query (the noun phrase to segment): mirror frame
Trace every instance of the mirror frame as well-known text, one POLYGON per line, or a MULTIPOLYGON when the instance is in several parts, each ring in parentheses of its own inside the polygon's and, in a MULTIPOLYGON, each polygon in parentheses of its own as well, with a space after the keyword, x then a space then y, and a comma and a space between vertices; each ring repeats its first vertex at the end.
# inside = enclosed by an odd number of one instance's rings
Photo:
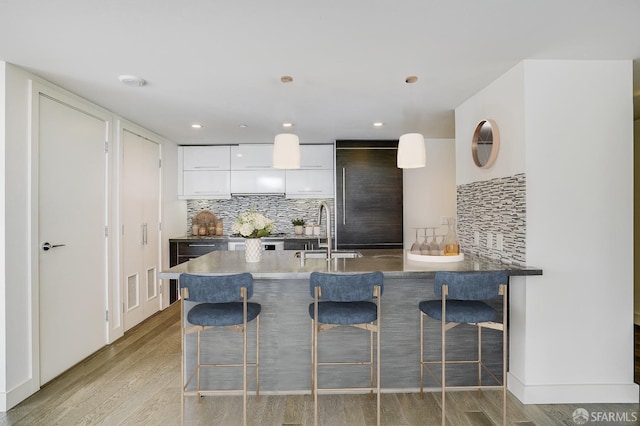
POLYGON ((472 138, 472 154, 474 162, 479 168, 490 168, 495 161, 498 155, 500 144, 500 139, 497 124, 492 119, 483 119, 477 125, 472 138), (492 133, 492 148, 488 160, 483 165, 478 155, 478 146, 481 129, 486 123, 490 126, 492 133))

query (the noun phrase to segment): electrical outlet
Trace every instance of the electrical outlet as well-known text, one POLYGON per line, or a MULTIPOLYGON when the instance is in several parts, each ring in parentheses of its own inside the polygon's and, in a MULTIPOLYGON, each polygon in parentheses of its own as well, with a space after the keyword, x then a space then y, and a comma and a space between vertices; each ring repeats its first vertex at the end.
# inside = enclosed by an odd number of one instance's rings
POLYGON ((487 234, 487 243, 486 247, 490 249, 493 248, 493 233, 489 232, 487 234))
POLYGON ((497 235, 496 233, 496 249, 500 251, 503 251, 503 235, 502 233, 498 233, 497 235))
POLYGON ((475 231, 474 234, 474 246, 479 246, 480 244, 480 233, 479 231, 475 231))

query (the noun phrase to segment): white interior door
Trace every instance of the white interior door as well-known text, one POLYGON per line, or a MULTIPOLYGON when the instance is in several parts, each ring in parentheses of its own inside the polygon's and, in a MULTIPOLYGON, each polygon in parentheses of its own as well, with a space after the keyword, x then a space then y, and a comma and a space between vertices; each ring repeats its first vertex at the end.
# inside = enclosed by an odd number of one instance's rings
POLYGON ((160 147, 154 142, 125 130, 123 134, 123 283, 124 305, 124 331, 136 325, 160 309, 160 297, 158 276, 159 254, 159 207, 160 173, 159 165, 160 147))
POLYGON ((107 122, 76 107, 65 104, 40 94, 39 99, 39 135, 38 198, 39 240, 41 247, 39 253, 39 305, 40 383, 44 384, 100 348, 107 343, 106 310, 106 272, 107 258, 105 230, 106 218, 106 164, 105 143, 107 135, 107 122), (52 247, 47 250, 42 246, 47 243, 52 247))

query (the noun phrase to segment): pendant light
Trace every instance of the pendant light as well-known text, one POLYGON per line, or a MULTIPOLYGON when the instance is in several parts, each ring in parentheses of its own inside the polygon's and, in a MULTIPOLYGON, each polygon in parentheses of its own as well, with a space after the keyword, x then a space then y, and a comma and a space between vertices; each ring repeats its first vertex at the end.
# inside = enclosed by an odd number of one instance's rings
MULTIPOLYGON (((275 135, 272 163, 272 167, 278 169, 300 169, 300 150, 299 139, 297 135, 289 133, 284 133, 275 135)), ((288 75, 283 75, 280 79, 283 84, 290 85, 293 81, 293 77, 288 75)), ((290 127, 292 123, 285 123, 282 127, 290 127)))
POLYGON ((276 134, 273 152, 273 168, 280 169, 296 169, 300 168, 300 150, 299 139, 297 135, 289 133, 276 134))
POLYGON ((397 155, 397 168, 418 168, 426 166, 426 162, 425 141, 423 135, 418 133, 409 133, 401 136, 399 140, 397 155))

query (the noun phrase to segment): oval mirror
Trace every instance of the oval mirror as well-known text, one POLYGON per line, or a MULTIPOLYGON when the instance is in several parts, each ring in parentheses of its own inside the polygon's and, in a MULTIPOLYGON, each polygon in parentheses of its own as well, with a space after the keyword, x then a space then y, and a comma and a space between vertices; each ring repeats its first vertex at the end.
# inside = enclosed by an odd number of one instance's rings
POLYGON ((474 133, 472 141, 472 153, 475 164, 479 167, 484 168, 489 168, 494 162, 497 157, 499 148, 499 135, 497 125, 493 120, 488 119, 486 120, 482 120, 477 126, 474 133))

